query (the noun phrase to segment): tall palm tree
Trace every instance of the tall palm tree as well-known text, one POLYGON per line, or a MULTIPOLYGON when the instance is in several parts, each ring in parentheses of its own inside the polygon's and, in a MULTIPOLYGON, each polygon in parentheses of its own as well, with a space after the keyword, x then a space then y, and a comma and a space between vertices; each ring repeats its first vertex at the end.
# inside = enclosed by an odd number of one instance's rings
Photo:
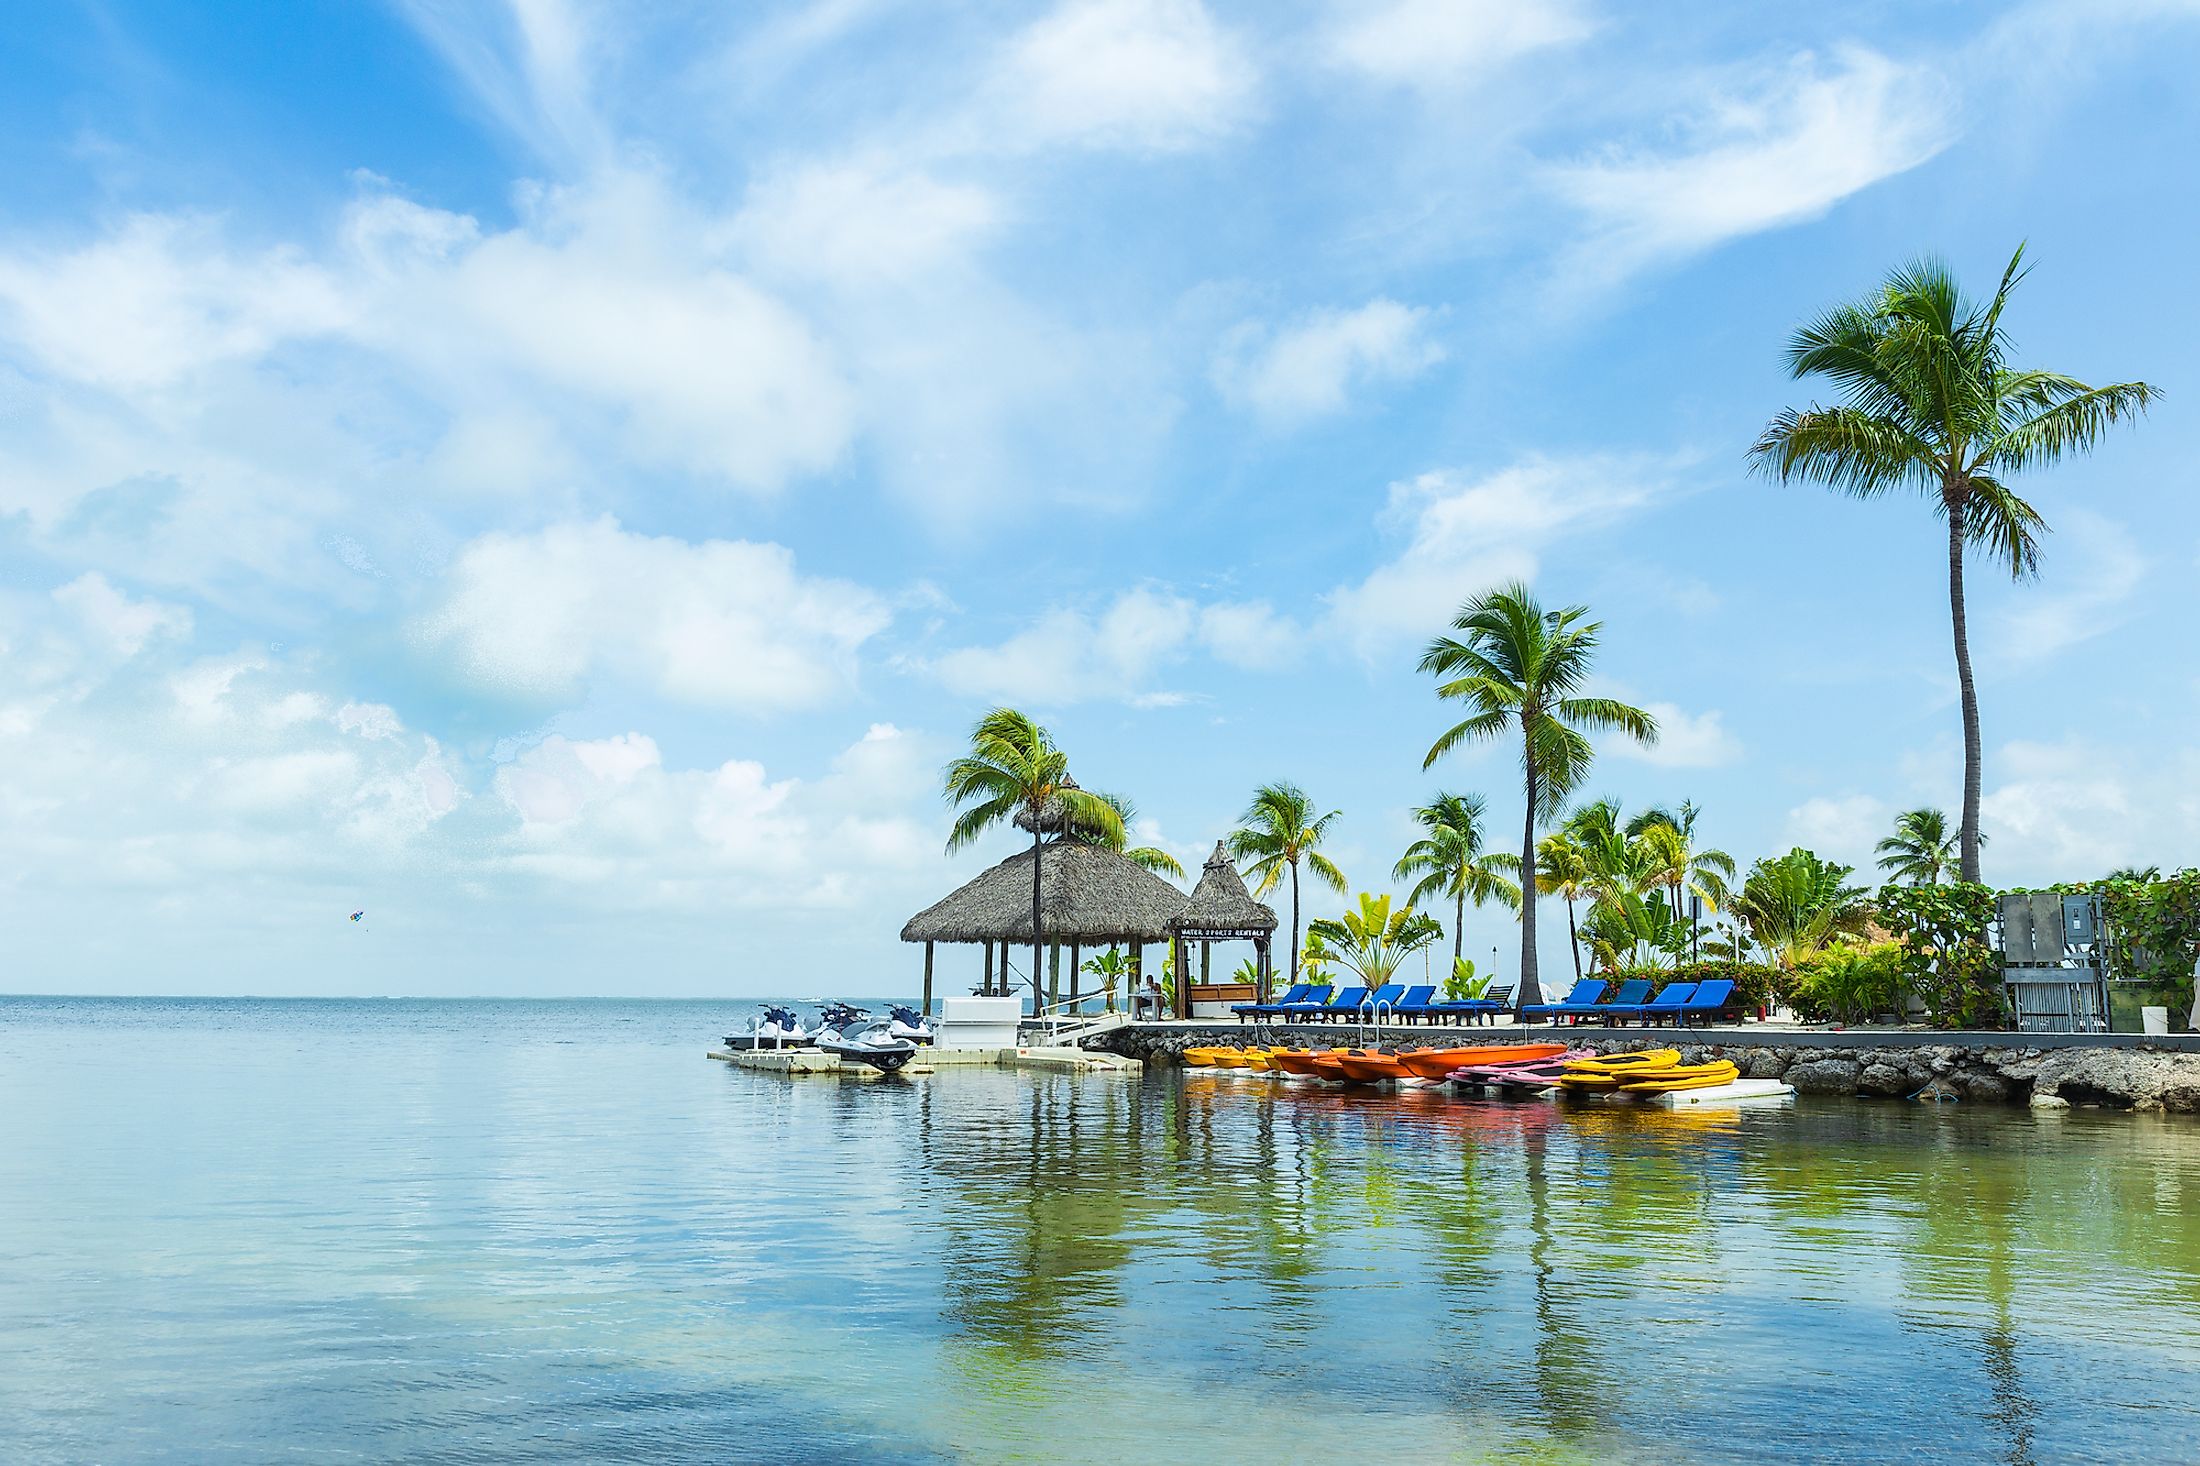
POLYGON ((1569 927, 1569 941, 1577 982, 1582 978, 1581 937, 1576 915, 1576 902, 1592 895, 1592 871, 1586 852, 1568 833, 1561 831, 1544 837, 1537 847, 1535 882, 1540 894, 1558 896, 1566 902, 1569 927))
POLYGON ((959 809, 946 846, 950 853, 971 843, 981 834, 1004 821, 1020 821, 1032 834, 1032 980, 1037 984, 1044 946, 1042 909, 1041 843, 1046 834, 1063 835, 1082 826, 1118 843, 1125 839, 1119 815, 1106 800, 1080 788, 1068 776, 1067 759, 1044 728, 1020 711, 995 707, 973 727, 969 751, 951 762, 944 773, 944 793, 950 805, 959 809))
MULTIPOLYGON (((1521 739, 1525 810, 1520 862, 1523 873, 1534 870, 1538 818, 1554 815, 1587 774, 1594 752, 1582 729, 1616 729, 1646 743, 1655 741, 1658 726, 1650 713, 1614 699, 1579 695, 1594 658, 1601 624, 1586 621, 1587 607, 1578 605, 1546 612, 1523 583, 1513 582, 1466 602, 1452 624, 1462 636, 1434 638, 1420 660, 1420 670, 1439 675, 1438 696, 1463 700, 1477 711, 1436 739, 1423 763, 1425 768, 1464 741, 1494 737, 1516 728, 1521 739)), ((1525 1005, 1541 1001, 1536 952, 1536 881, 1523 882, 1522 947, 1518 1000, 1525 1005)))
MULTIPOLYGON (((1940 884, 1958 863, 1957 837, 1949 830, 1945 813, 1937 808, 1921 807, 1897 815, 1891 836, 1876 843, 1877 866, 1887 873, 1889 881, 1917 886, 1940 884)), ((1987 837, 1981 832, 1977 841, 1982 847, 1987 837)))
POLYGON ((1516 909, 1520 898, 1520 886, 1503 872, 1501 861, 1483 855, 1485 800, 1478 794, 1440 793, 1413 814, 1427 832, 1407 848, 1392 870, 1394 879, 1421 877, 1407 898, 1414 906, 1433 896, 1450 896, 1455 902, 1454 964, 1463 957, 1464 910, 1469 899, 1479 908, 1492 899, 1516 909))
POLYGON ((1751 451, 1754 465, 1781 478, 1814 480, 1855 498, 1874 498, 1905 487, 1925 495, 1946 525, 1949 600, 1964 733, 1965 767, 1959 841, 1960 879, 1977 882, 1983 748, 1967 631, 1964 554, 1974 547, 2019 581, 2036 573, 2045 521, 2005 480, 2094 445, 2111 425, 2143 411, 2159 392, 2142 381, 2094 387, 2059 373, 2011 367, 2001 316, 2024 271, 2020 246, 1987 303, 1968 298, 1945 263, 1924 259, 1891 274, 1875 294, 1835 308, 1793 334, 1786 354, 1792 377, 1825 376, 1845 399, 1843 405, 1784 411, 1767 426, 1751 451))
POLYGON ((1127 848, 1129 830, 1139 816, 1135 804, 1125 796, 1100 791, 1095 796, 1115 811, 1117 822, 1114 834, 1080 823, 1072 824, 1071 837, 1081 842, 1106 848, 1124 856, 1128 861, 1156 874, 1166 875, 1182 880, 1187 875, 1180 862, 1168 852, 1157 847, 1127 848))
POLYGON ((1297 984, 1300 964, 1300 866, 1303 861, 1319 879, 1342 895, 1349 887, 1344 874, 1317 849, 1340 812, 1333 810, 1316 818, 1312 802, 1302 789, 1286 781, 1259 787, 1240 819, 1240 826, 1225 839, 1233 860, 1252 862, 1243 873, 1255 879, 1254 895, 1259 896, 1274 888, 1288 870, 1292 905, 1290 982, 1297 984))

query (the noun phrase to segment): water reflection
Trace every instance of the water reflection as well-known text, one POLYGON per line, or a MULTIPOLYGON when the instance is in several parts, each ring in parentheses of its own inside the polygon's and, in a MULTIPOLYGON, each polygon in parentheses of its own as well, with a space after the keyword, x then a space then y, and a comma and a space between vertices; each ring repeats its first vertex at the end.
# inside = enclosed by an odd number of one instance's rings
POLYGON ((453 1018, 437 1009, 409 1030, 351 1010, 320 1018, 241 1007, 135 1025, 0 1026, 0 1106, 17 1120, 0 1165, 0 1459, 137 1459, 171 1438, 250 1459, 345 1450, 388 1460, 595 1456, 1147 1459, 1157 1455, 1749 1460, 1774 1422, 1784 1451, 1809 1459, 2162 1460, 2200 1436, 2190 1382, 2200 1370, 2200 1125, 2140 1117, 1833 1102, 1731 1112, 1480 1102, 1165 1072, 1136 1081, 964 1070, 893 1081, 780 1081, 701 1062, 693 1022, 634 1009, 453 1018))

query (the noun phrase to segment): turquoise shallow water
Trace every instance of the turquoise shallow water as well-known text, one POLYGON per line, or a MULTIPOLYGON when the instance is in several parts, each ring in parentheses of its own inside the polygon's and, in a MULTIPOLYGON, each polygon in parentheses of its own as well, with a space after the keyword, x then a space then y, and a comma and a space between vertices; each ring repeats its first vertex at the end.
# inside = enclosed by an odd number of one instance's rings
POLYGON ((958 1070, 907 1082, 779 1081, 737 1072, 702 1054, 751 1004, 308 1002, 0 999, 0 1461, 339 1461, 1140 1459, 2177 1461, 2200 1460, 2200 1123, 2078 1111, 2057 1116, 1826 1100, 1783 1110, 1693 1116, 1309 1092, 1189 1074, 1125 1081, 958 1070))

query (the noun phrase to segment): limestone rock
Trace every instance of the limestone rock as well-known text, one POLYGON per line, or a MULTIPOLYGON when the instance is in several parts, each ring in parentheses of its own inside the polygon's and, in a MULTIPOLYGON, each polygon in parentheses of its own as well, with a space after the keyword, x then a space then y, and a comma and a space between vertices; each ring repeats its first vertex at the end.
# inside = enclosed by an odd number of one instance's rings
POLYGON ((2030 1107, 2035 1110, 2055 1110, 2068 1109, 2071 1102, 2056 1094, 2036 1091, 2029 1100, 2030 1107))
POLYGON ((1777 1050, 1760 1050, 1749 1056, 1745 1071, 1748 1077, 1754 1079, 1780 1079, 1787 1069, 1788 1063, 1777 1050))
POLYGON ((1894 1064, 1882 1061, 1875 1061, 1865 1065, 1857 1076, 1856 1087, 1858 1093, 1888 1097, 1906 1096, 1917 1087, 1911 1083, 1905 1071, 1894 1064))
POLYGON ((1837 1057, 1819 1057, 1796 1063, 1785 1074, 1786 1081, 1801 1093, 1824 1094, 1854 1094, 1861 1067, 1852 1059, 1837 1057))
POLYGON ((2013 1087, 2008 1080, 1997 1074, 1982 1071, 1962 1075, 1953 1082, 1966 1099, 1989 1104, 2006 1102, 2011 1098, 2013 1087))

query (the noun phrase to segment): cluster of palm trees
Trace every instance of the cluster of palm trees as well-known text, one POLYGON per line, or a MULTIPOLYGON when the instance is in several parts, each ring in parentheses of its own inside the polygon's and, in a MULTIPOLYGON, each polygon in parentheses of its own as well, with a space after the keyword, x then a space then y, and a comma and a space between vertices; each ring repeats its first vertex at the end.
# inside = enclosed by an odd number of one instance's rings
MULTIPOLYGON (((1424 770, 1463 745, 1502 738, 1518 749, 1523 796, 1518 853, 1485 850, 1487 803, 1477 794, 1438 793, 1414 813, 1422 831, 1392 869, 1393 879, 1413 881, 1409 903, 1451 902, 1455 965, 1463 955, 1466 906, 1496 901, 1520 912, 1519 1002, 1539 1002, 1537 896, 1564 899, 1577 974, 1586 948, 1604 966, 1678 953, 1698 942, 1701 911, 1726 908, 1765 952, 1789 955, 1862 922, 1861 890, 1846 884, 1851 871, 1801 850, 1756 863, 1737 891, 1732 857, 1697 845, 1692 804, 1622 819, 1617 805, 1599 800, 1569 808, 1594 764, 1593 734, 1611 733, 1649 745, 1659 734, 1649 711, 1589 690, 1601 627, 1580 604, 1548 609, 1517 581, 1471 598, 1419 659, 1440 697, 1466 710, 1428 749, 1424 770)), ((1940 810, 1908 810, 1876 853, 1892 880, 1914 884, 1979 879, 1982 738, 1966 620, 1964 565, 1973 552, 2018 580, 2036 574, 2046 522, 2009 484, 2011 476, 2089 448, 2160 395, 2144 381, 2094 387, 2060 373, 2012 366, 2003 314, 2024 272, 2020 247, 1988 301, 1969 298, 1946 266, 1929 260, 1895 271, 1868 297, 1834 308, 1793 333, 1786 356, 1793 377, 1827 380, 1842 400, 1779 413, 1750 449, 1753 466, 1781 480, 1806 479, 1866 500, 1906 489, 1922 494, 1945 525, 1950 610, 1964 740, 1963 804, 1953 834, 1940 810)), ((1002 822, 1108 845, 1152 868, 1181 874, 1164 851, 1126 850, 1129 802, 1077 789, 1047 734, 1023 714, 998 708, 977 725, 970 752, 948 768, 947 797, 960 807, 949 849, 1002 822)), ((1288 881, 1291 897, 1291 977, 1301 970, 1301 870, 1341 894, 1349 884, 1319 848, 1338 818, 1291 783, 1259 788, 1226 845, 1261 895, 1288 881)), ((1039 947, 1038 861, 1034 861, 1034 964, 1039 947)))

